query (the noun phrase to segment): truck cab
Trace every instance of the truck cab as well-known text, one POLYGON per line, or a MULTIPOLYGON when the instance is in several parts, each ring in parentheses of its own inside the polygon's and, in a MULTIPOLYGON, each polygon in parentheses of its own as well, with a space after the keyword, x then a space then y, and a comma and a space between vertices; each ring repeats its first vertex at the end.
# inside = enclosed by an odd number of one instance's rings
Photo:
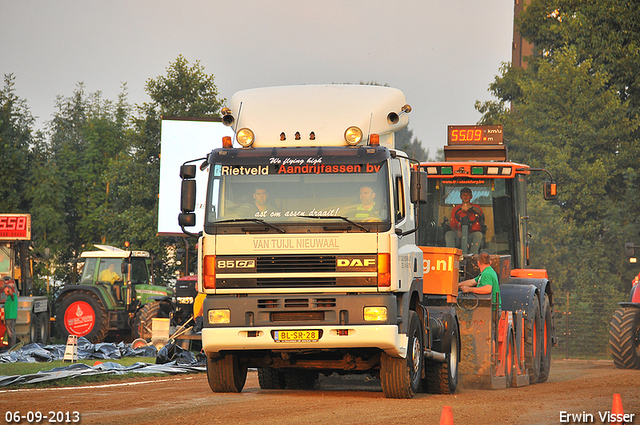
MULTIPOLYGON (((205 293, 202 344, 207 357, 210 388, 216 392, 237 392, 243 389, 247 367, 257 367, 262 388, 308 388, 320 373, 367 373, 381 376, 386 396, 405 398, 413 396, 423 377, 423 354, 432 347, 423 338, 429 321, 423 305, 422 252, 415 242, 417 222, 415 205, 426 197, 420 173, 412 172, 410 157, 394 148, 394 133, 407 125, 410 108, 400 90, 377 86, 313 85, 256 89, 237 92, 223 111, 222 122, 234 128, 235 140, 223 138, 223 148, 213 150, 198 167, 209 172, 203 229, 199 234, 198 290, 205 293)), ((196 164, 185 163, 181 168, 183 194, 179 221, 184 229, 194 224, 196 164)))

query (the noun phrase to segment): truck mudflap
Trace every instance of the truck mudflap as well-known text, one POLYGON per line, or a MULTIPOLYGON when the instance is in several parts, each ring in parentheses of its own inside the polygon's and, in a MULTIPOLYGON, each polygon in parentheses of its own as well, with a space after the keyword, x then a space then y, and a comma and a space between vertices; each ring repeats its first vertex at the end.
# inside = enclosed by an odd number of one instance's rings
POLYGON ((525 315, 522 310, 514 311, 499 311, 492 305, 490 293, 486 295, 470 294, 461 294, 458 298, 458 314, 462 347, 459 370, 460 376, 460 386, 469 388, 500 389, 514 386, 521 387, 529 384, 529 378, 525 366, 525 356, 524 325, 525 315))

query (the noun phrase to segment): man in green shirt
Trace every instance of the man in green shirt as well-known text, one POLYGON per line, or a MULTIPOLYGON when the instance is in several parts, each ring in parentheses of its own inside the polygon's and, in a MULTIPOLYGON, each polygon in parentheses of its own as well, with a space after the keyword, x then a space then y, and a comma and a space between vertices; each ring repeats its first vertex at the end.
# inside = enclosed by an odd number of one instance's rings
POLYGON ((9 348, 13 347, 16 343, 16 334, 15 327, 18 310, 18 298, 15 292, 15 282, 9 276, 5 276, 2 282, 4 285, 4 292, 6 296, 4 311, 4 318, 9 346, 9 348))
POLYGON ((491 258, 487 252, 483 252, 479 255, 478 264, 481 272, 479 276, 465 281, 459 282, 458 287, 462 292, 467 293, 471 292, 477 294, 492 294, 492 302, 497 305, 500 310, 501 306, 501 302, 500 291, 497 274, 490 264, 491 262, 491 258))

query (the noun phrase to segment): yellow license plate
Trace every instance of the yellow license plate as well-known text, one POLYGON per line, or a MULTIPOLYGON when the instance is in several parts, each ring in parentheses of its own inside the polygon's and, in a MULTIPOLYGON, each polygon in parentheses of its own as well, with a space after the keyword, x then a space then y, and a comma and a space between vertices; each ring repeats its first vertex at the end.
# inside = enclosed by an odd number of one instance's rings
POLYGON ((319 340, 319 330, 295 330, 293 331, 274 331, 274 340, 277 342, 313 342, 319 340))

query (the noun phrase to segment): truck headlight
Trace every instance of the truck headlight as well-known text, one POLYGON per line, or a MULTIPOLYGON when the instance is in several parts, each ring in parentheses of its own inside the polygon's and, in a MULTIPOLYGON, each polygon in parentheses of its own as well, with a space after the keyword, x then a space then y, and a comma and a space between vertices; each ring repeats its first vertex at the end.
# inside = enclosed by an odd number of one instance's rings
POLYGON ((364 307, 364 320, 368 322, 381 322, 387 320, 387 307, 364 307))
POLYGON ((226 309, 221 309, 219 310, 208 310, 208 320, 209 324, 230 324, 230 310, 226 309))

